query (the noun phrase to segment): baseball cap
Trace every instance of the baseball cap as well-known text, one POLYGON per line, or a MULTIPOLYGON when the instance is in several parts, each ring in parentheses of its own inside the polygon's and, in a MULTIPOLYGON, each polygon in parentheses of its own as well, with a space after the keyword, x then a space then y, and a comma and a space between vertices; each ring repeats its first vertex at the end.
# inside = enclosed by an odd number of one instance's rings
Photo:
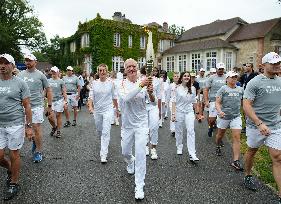
POLYGON ((190 74, 191 77, 195 77, 196 75, 196 73, 192 72, 190 74))
POLYGON ((216 64, 216 68, 218 69, 222 68, 225 69, 225 64, 221 62, 216 64))
POLYGON ((211 68, 210 71, 211 72, 213 73, 217 71, 216 70, 215 68, 211 68))
POLYGON ((228 73, 227 71, 226 78, 236 76, 240 75, 239 74, 233 71, 229 71, 228 73))
POLYGON ((266 54, 262 59, 262 64, 268 63, 273 64, 280 62, 281 62, 281 58, 277 53, 273 52, 270 52, 266 54))
POLYGON ((68 70, 73 71, 73 68, 70 66, 69 66, 65 69, 68 70))
POLYGON ((8 62, 13 64, 14 65, 15 65, 15 61, 13 57, 11 55, 7 54, 2 54, 1 53, 0 58, 5 58, 8 62))
POLYGON ((58 67, 55 66, 51 68, 51 71, 53 71, 57 73, 59 72, 59 71, 58 67))
POLYGON ((24 57, 26 59, 28 59, 33 61, 37 61, 37 58, 31 53, 27 53, 29 54, 25 54, 24 57))
POLYGON ((199 72, 200 70, 200 72, 203 71, 205 72, 205 69, 204 68, 200 68, 199 72))

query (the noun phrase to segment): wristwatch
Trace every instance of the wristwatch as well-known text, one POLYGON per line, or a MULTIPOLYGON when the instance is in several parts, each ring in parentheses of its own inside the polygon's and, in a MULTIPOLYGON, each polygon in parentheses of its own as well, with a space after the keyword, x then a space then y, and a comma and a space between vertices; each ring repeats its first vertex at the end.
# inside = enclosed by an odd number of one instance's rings
POLYGON ((33 127, 31 123, 27 123, 25 126, 28 128, 32 128, 33 127))
POLYGON ((50 108, 53 106, 50 104, 47 106, 50 108))

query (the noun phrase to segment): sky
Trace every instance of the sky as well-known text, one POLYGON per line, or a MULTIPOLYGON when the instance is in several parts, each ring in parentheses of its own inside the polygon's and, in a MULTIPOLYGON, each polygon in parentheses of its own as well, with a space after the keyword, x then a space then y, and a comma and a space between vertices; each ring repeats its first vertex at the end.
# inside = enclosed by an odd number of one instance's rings
POLYGON ((192 27, 207 24, 219 19, 223 20, 235 17, 239 17, 249 23, 257 22, 279 17, 281 17, 281 4, 277 4, 278 0, 218 0, 214 1, 208 0, 148 0, 75 0, 28 0, 29 4, 33 6, 35 13, 44 26, 44 30, 48 40, 57 34, 61 37, 68 37, 76 32, 79 21, 83 22, 95 18, 97 13, 100 13, 101 17, 107 19, 112 19, 114 12, 119 11, 123 14, 135 24, 143 25, 152 22, 156 22, 161 25, 166 22, 170 25, 175 24, 178 26, 183 26, 186 30, 192 27))

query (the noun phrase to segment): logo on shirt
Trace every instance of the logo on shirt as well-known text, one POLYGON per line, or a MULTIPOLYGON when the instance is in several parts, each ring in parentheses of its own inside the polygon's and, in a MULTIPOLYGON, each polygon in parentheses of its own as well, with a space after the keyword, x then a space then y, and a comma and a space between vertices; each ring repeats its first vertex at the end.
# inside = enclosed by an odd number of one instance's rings
POLYGON ((265 91, 266 89, 266 92, 270 94, 276 92, 280 92, 281 91, 281 87, 275 86, 266 86, 265 91))
POLYGON ((231 97, 239 97, 239 94, 241 93, 229 93, 228 96, 231 97))
POLYGON ((0 87, 0 93, 11 93, 11 89, 10 91, 11 87, 0 87))
POLYGON ((32 78, 25 77, 22 79, 26 82, 34 82, 34 79, 32 78))
POLYGON ((58 84, 56 83, 49 82, 50 86, 53 87, 58 87, 58 84))

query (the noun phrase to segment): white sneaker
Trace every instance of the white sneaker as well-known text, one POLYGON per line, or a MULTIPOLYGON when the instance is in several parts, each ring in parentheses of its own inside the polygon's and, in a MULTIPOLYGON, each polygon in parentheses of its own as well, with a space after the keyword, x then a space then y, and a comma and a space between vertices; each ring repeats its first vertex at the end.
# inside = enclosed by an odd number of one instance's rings
POLYGON ((127 165, 127 170, 128 174, 134 174, 135 170, 135 158, 133 157, 131 162, 127 165))
POLYGON ((191 161, 199 161, 199 158, 195 155, 193 156, 189 155, 190 162, 191 161))
POLYGON ((141 186, 136 186, 135 189, 135 199, 140 200, 144 199, 144 194, 143 187, 141 186))
POLYGON ((151 159, 153 160, 157 160, 158 158, 157 152, 155 148, 152 148, 151 151, 151 159))
POLYGON ((106 156, 101 156, 101 163, 107 163, 107 159, 106 156))
POLYGON ((115 125, 118 126, 119 126, 119 121, 116 117, 115 121, 115 125))
POLYGON ((146 146, 146 156, 149 156, 149 146, 146 146))
POLYGON ((177 155, 182 155, 182 149, 181 148, 177 148, 177 155))

